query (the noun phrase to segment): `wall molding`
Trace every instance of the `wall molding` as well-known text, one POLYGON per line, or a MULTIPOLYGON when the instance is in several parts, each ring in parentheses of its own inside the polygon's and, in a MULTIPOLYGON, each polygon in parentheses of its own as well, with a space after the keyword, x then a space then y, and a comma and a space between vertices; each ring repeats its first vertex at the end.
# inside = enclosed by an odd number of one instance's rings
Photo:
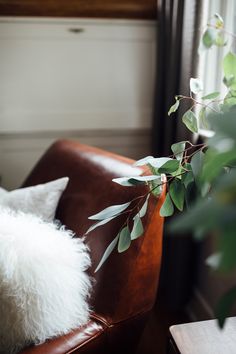
POLYGON ((67 0, 63 1, 59 0, 44 1, 12 0, 0 0, 0 11, 1 15, 10 16, 29 16, 72 17, 119 18, 129 18, 134 19, 138 18, 155 19, 157 15, 157 7, 156 0, 147 0, 143 1, 131 0, 115 0, 111 1, 91 0, 75 0, 77 1, 67 0))
POLYGON ((16 139, 51 138, 69 138, 67 137, 75 138, 82 137, 80 138, 93 137, 130 137, 128 138, 136 137, 136 138, 145 136, 149 137, 152 129, 86 129, 84 130, 54 130, 46 131, 48 130, 34 131, 15 131, 13 130, 9 132, 0 132, 0 140, 16 139))
POLYGON ((70 139, 79 141, 81 143, 90 145, 132 158, 137 159, 150 154, 150 149, 151 129, 113 129, 106 130, 103 129, 99 130, 81 130, 53 131, 10 132, 6 133, 0 132, 0 175, 3 187, 9 189, 13 189, 20 186, 32 168, 47 148, 55 141, 59 139, 70 139))

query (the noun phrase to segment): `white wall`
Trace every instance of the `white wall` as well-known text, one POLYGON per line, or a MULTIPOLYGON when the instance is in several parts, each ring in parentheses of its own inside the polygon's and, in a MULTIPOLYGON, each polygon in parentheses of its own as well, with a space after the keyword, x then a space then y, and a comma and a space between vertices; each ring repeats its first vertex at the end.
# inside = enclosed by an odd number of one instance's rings
POLYGON ((63 19, 11 18, 0 18, 0 150, 2 182, 5 186, 13 188, 21 183, 26 173, 31 167, 34 161, 52 141, 61 136, 77 138, 102 147, 137 158, 149 152, 147 148, 150 135, 154 91, 156 44, 156 24, 151 21, 126 20, 63 19), (12 176, 17 161, 18 176, 12 176), (120 146, 117 142, 117 131, 120 132, 120 146), (132 137, 129 144, 128 131, 132 137), (136 149, 134 149, 134 138, 136 142, 136 149))
POLYGON ((61 130, 80 129, 149 128, 150 124, 153 94, 155 59, 155 26, 147 22, 134 21, 84 20, 43 20, 10 20, 6 22, 2 19, 0 23, 0 95, 1 99, 0 114, 1 131, 5 132, 20 131, 61 130), (70 32, 70 28, 84 31, 80 33, 70 32))

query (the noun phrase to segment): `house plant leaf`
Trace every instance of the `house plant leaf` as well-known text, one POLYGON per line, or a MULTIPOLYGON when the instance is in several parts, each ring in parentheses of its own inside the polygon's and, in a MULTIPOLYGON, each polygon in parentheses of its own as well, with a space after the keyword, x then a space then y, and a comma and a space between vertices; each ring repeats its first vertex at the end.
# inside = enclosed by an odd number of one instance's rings
POLYGON ((198 115, 199 123, 199 127, 203 129, 209 129, 209 125, 207 120, 206 117, 206 107, 202 107, 199 112, 199 117, 198 115))
POLYGON ((108 258, 116 246, 118 242, 119 237, 119 233, 115 238, 109 245, 106 249, 98 265, 95 270, 96 273, 99 269, 100 269, 103 264, 108 258))
POLYGON ((175 156, 177 160, 182 161, 184 150, 185 152, 186 141, 182 141, 171 145, 171 149, 175 156))
POLYGON ((136 166, 140 166, 147 165, 150 161, 154 159, 154 157, 152 156, 148 156, 146 157, 145 157, 136 161, 133 165, 136 166))
POLYGON ((114 216, 116 216, 126 209, 131 203, 132 202, 127 202, 127 203, 115 205, 108 207, 98 213, 88 217, 88 219, 93 220, 101 220, 113 217, 114 216))
POLYGON ((133 227, 131 233, 131 240, 137 239, 138 237, 142 236, 143 232, 144 232, 143 225, 140 217, 137 213, 134 218, 134 222, 133 227))
POLYGON ((200 79, 195 78, 191 78, 190 81, 190 89, 192 93, 197 94, 203 90, 203 85, 200 79))
POLYGON ((121 231, 119 234, 118 251, 120 253, 124 252, 125 251, 130 247, 131 241, 131 237, 130 232, 128 226, 125 226, 121 231))
POLYGON ((171 198, 177 209, 181 211, 183 210, 185 194, 185 190, 183 185, 180 180, 176 179, 175 179, 171 182, 170 186, 169 191, 171 198))
POLYGON ((217 152, 211 153, 209 150, 206 154, 206 161, 204 164, 203 168, 203 172, 201 178, 203 181, 212 182, 220 173, 224 167, 236 161, 236 149, 234 149, 223 153, 219 153, 217 152))
POLYGON ((202 97, 203 100, 208 100, 217 98, 220 94, 220 92, 218 91, 214 92, 213 92, 202 97))
POLYGON ((174 212, 174 207, 171 199, 169 193, 167 193, 165 200, 160 210, 160 214, 162 217, 166 217, 171 216, 174 212))
POLYGON ((154 158, 153 160, 149 161, 149 165, 150 165, 156 169, 157 170, 167 162, 173 160, 173 159, 166 157, 162 157, 158 158, 154 158))
POLYGON ((172 160, 168 161, 158 169, 158 172, 161 173, 168 173, 170 174, 176 171, 177 170, 178 170, 180 164, 178 160, 172 160))
POLYGON ((168 112, 168 116, 169 116, 173 113, 176 112, 177 108, 178 110, 179 104, 180 102, 178 98, 176 96, 176 101, 170 108, 168 112))
POLYGON ((119 184, 123 186, 134 186, 138 184, 145 184, 148 182, 155 180, 159 178, 159 176, 153 175, 146 175, 148 176, 144 176, 126 177, 116 178, 112 180, 114 182, 119 184))
POLYGON ((201 172, 203 164, 204 158, 204 154, 200 149, 198 152, 194 154, 191 160, 191 163, 190 163, 193 174, 195 178, 197 178, 201 172))
POLYGON ((147 211, 148 203, 150 195, 149 193, 148 195, 141 209, 140 208, 139 214, 140 218, 144 217, 147 211))
POLYGON ((216 30, 212 28, 208 28, 204 33, 202 39, 202 43, 205 48, 208 49, 214 44, 216 36, 216 30))
POLYGON ((99 221, 95 223, 90 227, 89 228, 86 232, 85 235, 86 235, 98 227, 103 225, 109 222, 113 219, 119 215, 114 215, 113 217, 107 218, 99 221))
POLYGON ((227 78, 231 77, 231 83, 230 87, 235 90, 236 90, 236 56, 234 53, 230 52, 224 57, 223 64, 224 74, 227 81, 227 78), (232 81, 232 77, 234 78, 232 81))
POLYGON ((198 127, 196 115, 190 110, 189 110, 183 115, 182 120, 185 125, 191 132, 196 133, 198 132, 198 127))
POLYGON ((190 163, 186 163, 185 162, 184 167, 187 171, 181 176, 181 180, 185 188, 187 189, 188 185, 193 182, 194 182, 194 177, 192 171, 191 165, 190 163))

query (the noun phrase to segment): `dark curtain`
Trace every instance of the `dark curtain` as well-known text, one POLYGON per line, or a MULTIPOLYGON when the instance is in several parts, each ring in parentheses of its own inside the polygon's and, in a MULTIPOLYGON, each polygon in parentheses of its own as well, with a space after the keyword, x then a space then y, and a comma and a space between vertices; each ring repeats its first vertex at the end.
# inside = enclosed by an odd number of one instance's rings
POLYGON ((181 122, 181 112, 187 109, 187 103, 181 104, 180 108, 177 113, 168 117, 167 113, 170 107, 175 101, 175 95, 180 94, 189 96, 189 80, 196 75, 197 65, 197 49, 199 37, 199 31, 201 7, 201 1, 197 0, 157 0, 158 19, 157 38, 157 65, 156 86, 152 138, 152 151, 155 156, 165 156, 169 154, 171 144, 186 139, 192 139, 190 134, 181 122))
MULTIPOLYGON (((200 25, 202 6, 201 1, 197 0, 157 0, 158 14, 158 21, 157 70, 155 100, 152 135, 152 152, 155 157, 167 156, 171 153, 170 148, 173 143, 183 140, 191 140, 192 136, 184 126, 181 120, 183 112, 189 108, 187 104, 181 104, 180 108, 177 113, 173 114, 169 117, 167 114, 170 107, 175 101, 174 96, 178 94, 189 96, 189 81, 191 77, 196 77, 197 73, 197 50, 200 32, 200 25)), ((191 237, 187 236, 178 237, 168 234, 165 230, 164 234, 163 251, 163 259, 160 283, 160 288, 169 307, 173 310, 181 310, 190 298, 192 290, 194 277, 194 263, 196 251, 196 246, 191 237)), ((167 219, 166 223, 171 222, 167 219)))

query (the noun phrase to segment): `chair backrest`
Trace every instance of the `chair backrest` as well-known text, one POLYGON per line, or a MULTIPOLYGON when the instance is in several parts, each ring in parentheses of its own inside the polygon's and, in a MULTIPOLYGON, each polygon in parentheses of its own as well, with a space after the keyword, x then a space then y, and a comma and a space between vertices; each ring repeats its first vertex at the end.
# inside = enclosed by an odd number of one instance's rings
MULTIPOLYGON (((164 196, 164 192, 158 201, 152 196, 144 222, 145 234, 131 243, 130 249, 123 253, 114 252, 97 273, 93 273, 107 246, 116 236, 127 215, 118 218, 88 234, 85 239, 91 250, 92 265, 91 274, 95 279, 93 292, 91 300, 93 310, 104 317, 113 324, 150 310, 155 300, 160 268, 162 248, 162 236, 163 220, 159 215, 159 210, 164 196)), ((111 181, 115 177, 140 175, 140 169, 132 166, 133 160, 89 146, 84 145, 71 141, 62 140, 53 144, 40 160, 26 180, 24 186, 34 185, 65 176, 70 178, 69 184, 60 201, 57 212, 57 218, 80 237, 84 234, 92 222, 88 217, 111 205, 124 203, 131 200, 147 191, 146 187, 122 187, 111 181)))

